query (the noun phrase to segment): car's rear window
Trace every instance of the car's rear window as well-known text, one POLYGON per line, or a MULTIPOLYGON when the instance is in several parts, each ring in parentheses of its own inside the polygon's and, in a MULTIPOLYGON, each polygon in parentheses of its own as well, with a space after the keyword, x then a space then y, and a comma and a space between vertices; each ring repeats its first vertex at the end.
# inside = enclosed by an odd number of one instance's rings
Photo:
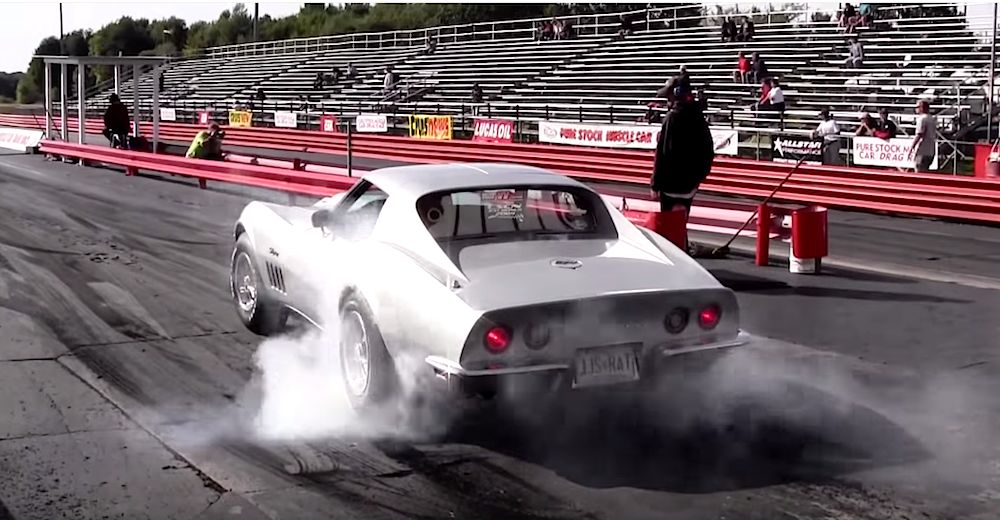
POLYGON ((555 188, 513 188, 470 190, 429 194, 419 200, 417 206, 418 213, 432 235, 437 239, 451 239, 521 235, 528 237, 543 235, 589 234, 597 231, 600 224, 594 205, 594 198, 579 192, 555 188))

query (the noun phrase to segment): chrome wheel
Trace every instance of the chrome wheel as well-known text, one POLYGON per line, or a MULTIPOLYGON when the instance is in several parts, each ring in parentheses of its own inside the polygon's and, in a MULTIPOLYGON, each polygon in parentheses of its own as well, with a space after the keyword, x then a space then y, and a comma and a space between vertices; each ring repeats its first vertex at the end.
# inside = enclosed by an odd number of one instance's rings
POLYGON ((255 309, 257 304, 258 296, 254 273, 248 253, 240 252, 236 257, 233 274, 233 282, 238 305, 242 311, 248 314, 252 314, 255 309))
POLYGON ((363 318, 356 310, 349 310, 342 319, 342 323, 340 343, 343 370, 348 388, 355 397, 362 397, 368 392, 370 371, 369 340, 363 318))

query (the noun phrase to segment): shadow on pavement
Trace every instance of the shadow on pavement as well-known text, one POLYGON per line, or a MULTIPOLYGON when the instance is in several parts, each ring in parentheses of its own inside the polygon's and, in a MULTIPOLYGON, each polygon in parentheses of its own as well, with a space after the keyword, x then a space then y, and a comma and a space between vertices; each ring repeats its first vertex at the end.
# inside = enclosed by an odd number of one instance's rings
POLYGON ((577 393, 562 402, 540 405, 536 402, 485 411, 458 424, 449 437, 452 442, 468 443, 545 467, 578 484, 594 488, 628 487, 686 493, 704 493, 760 487, 795 481, 824 481, 843 474, 926 459, 928 454, 911 435, 872 410, 800 384, 788 383, 764 393, 751 392, 723 397, 711 391, 699 396, 697 387, 682 389, 669 385, 649 394, 586 396, 577 393))
POLYGON ((717 278, 723 285, 737 292, 751 293, 781 296, 801 296, 825 298, 836 298, 858 300, 898 302, 959 303, 971 303, 967 300, 947 298, 926 294, 855 289, 836 287, 825 287, 809 285, 791 285, 784 281, 738 273, 720 269, 711 269, 711 274, 717 278))

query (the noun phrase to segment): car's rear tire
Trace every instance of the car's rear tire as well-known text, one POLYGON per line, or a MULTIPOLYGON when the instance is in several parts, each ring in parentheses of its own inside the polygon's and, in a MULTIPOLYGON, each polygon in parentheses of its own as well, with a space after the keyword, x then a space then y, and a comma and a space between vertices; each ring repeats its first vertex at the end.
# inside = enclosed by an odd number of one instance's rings
POLYGON ((347 394, 352 407, 359 413, 372 413, 395 395, 398 387, 398 382, 394 363, 386 348, 380 332, 365 301, 356 294, 351 294, 341 306, 340 317, 339 351, 342 376, 347 394))
POLYGON ((268 336, 282 332, 287 318, 287 311, 269 293, 263 282, 255 260, 252 244, 247 234, 243 233, 237 239, 231 261, 231 291, 235 307, 242 322, 249 330, 259 335, 268 336))

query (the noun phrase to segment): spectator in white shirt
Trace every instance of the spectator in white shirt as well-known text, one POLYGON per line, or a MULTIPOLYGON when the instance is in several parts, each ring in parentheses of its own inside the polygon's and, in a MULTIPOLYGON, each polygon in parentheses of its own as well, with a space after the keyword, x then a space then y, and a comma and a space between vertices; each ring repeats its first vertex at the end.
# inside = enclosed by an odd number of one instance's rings
POLYGON ((773 110, 778 112, 781 119, 781 126, 783 129, 783 114, 785 110, 785 97, 778 80, 769 77, 764 83, 762 87, 762 93, 756 106, 756 110, 773 110))
POLYGON ((861 43, 855 38, 851 38, 848 45, 849 55, 845 62, 845 68, 860 68, 863 61, 863 49, 861 43))
POLYGON ((386 95, 391 91, 391 89, 394 84, 394 79, 392 71, 389 67, 385 67, 383 90, 386 95))
POLYGON ((930 109, 928 100, 922 99, 917 102, 916 111, 918 115, 916 127, 916 135, 911 146, 911 155, 915 162, 915 169, 919 172, 929 172, 937 151, 936 146, 936 117, 929 113, 930 109))
POLYGON ((824 165, 841 165, 839 127, 828 109, 823 109, 819 114, 822 121, 818 127, 812 133, 813 139, 822 138, 823 142, 822 155, 824 165))

